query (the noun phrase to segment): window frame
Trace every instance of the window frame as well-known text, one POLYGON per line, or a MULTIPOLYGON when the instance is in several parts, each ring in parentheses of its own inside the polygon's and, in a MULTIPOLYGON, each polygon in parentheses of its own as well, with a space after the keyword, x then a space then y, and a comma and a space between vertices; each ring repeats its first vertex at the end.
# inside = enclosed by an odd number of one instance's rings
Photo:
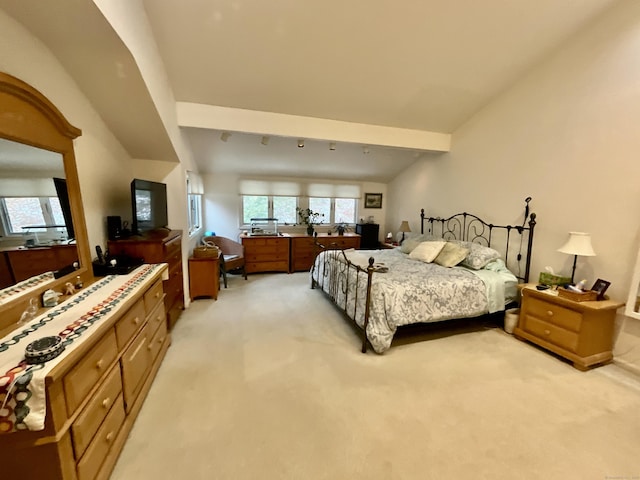
MULTIPOLYGON (((309 207, 309 198, 328 198, 330 201, 330 216, 328 220, 325 218, 321 224, 328 227, 332 227, 338 224, 335 219, 336 209, 335 204, 335 200, 343 197, 318 197, 296 196, 286 196, 296 199, 296 207, 299 208, 304 209, 309 207)), ((240 228, 245 228, 250 227, 250 223, 244 223, 244 197, 267 197, 268 209, 268 217, 273 218, 273 198, 280 195, 245 195, 241 194, 240 209, 240 228)), ((353 227, 357 224, 358 202, 358 198, 353 198, 354 204, 353 222, 347 222, 346 225, 353 227)), ((280 226, 284 225, 289 226, 300 226, 301 223, 296 213, 296 224, 284 223, 279 223, 280 226)))
POLYGON ((6 199, 37 199, 42 213, 44 225, 52 227, 60 225, 55 222, 54 210, 51 204, 52 199, 60 200, 55 196, 48 196, 0 196, 0 221, 3 234, 9 238, 18 238, 30 233, 34 233, 43 234, 47 237, 56 238, 56 234, 50 232, 48 228, 22 229, 18 233, 12 230, 13 223, 6 203, 6 199))

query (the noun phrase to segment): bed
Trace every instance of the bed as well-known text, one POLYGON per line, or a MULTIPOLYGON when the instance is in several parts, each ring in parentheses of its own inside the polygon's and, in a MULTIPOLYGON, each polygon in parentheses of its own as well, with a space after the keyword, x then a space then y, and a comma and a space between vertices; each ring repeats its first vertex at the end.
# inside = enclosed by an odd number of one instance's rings
POLYGON ((379 354, 389 349, 397 329, 407 325, 478 317, 503 311, 517 300, 517 283, 528 282, 536 214, 529 212, 528 197, 522 225, 495 225, 466 212, 445 218, 425 216, 424 209, 420 213, 420 235, 409 238, 399 247, 391 249, 371 250, 340 250, 330 245, 318 245, 320 251, 311 270, 311 287, 323 290, 345 315, 352 319, 362 330, 362 353, 366 352, 368 343, 379 354))

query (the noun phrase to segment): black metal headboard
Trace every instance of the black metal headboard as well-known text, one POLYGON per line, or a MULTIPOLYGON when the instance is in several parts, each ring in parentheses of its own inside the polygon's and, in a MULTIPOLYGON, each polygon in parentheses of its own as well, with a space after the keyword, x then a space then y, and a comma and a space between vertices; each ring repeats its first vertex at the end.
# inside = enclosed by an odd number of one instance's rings
POLYGON ((495 249, 504 253, 504 259, 505 263, 521 282, 527 283, 529 279, 534 230, 536 223, 536 213, 529 213, 529 203, 532 197, 527 197, 523 224, 518 226, 510 225, 496 225, 486 222, 475 215, 464 212, 446 218, 436 217, 425 217, 424 209, 421 209, 421 234, 430 234, 448 240, 461 240, 481 244, 495 249), (526 245, 526 252, 524 256, 524 276, 521 272, 524 245, 526 245), (517 248, 517 254, 509 253, 517 248), (425 233, 425 222, 427 227, 425 233))

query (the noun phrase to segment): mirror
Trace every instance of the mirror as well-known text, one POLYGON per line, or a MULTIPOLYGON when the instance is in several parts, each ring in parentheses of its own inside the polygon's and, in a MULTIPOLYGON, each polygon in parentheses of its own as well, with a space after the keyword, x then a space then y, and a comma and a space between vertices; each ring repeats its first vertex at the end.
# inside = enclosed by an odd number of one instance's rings
POLYGON ((639 251, 634 270, 629 293, 625 309, 625 315, 633 318, 640 319, 640 251, 639 251))
POLYGON ((0 138, 0 296, 4 295, 2 290, 35 276, 48 272, 56 275, 61 271, 73 269, 73 263, 78 261, 78 257, 69 205, 63 159, 59 153, 41 149, 0 138))
MULTIPOLYGON (((70 124, 47 98, 28 84, 10 75, 0 72, 0 139, 0 166, 1 178, 5 179, 5 173, 24 179, 23 188, 33 188, 46 193, 48 198, 56 197, 60 202, 60 209, 55 212, 41 225, 30 224, 34 219, 26 221, 28 233, 15 235, 13 240, 25 244, 29 243, 29 247, 18 250, 34 257, 18 265, 26 272, 35 265, 31 272, 34 276, 43 272, 41 266, 46 261, 52 263, 44 267, 45 271, 61 270, 55 266, 68 264, 68 259, 79 260, 78 270, 59 272, 58 278, 47 278, 22 289, 22 285, 35 277, 29 277, 21 282, 16 275, 12 281, 21 283, 16 287, 11 286, 0 291, 0 337, 14 328, 29 299, 40 296, 48 288, 60 290, 64 284, 79 275, 84 283, 92 278, 91 260, 72 140, 80 135, 81 131, 70 124), (75 242, 63 237, 69 229, 74 230, 75 242), (66 254, 57 264, 51 260, 64 249, 66 254), (26 153, 31 156, 32 160, 26 161, 24 155, 16 164, 16 155, 26 153), (64 199, 64 189, 68 197, 68 205, 63 207, 64 199), (40 252, 40 258, 35 258, 35 252, 40 252), (57 192, 54 184, 59 183, 57 192), (53 191, 50 183, 54 183, 53 191)), ((0 186, 0 196, 5 196, 18 186, 18 181, 0 186)), ((4 211, 2 232, 17 231, 6 225, 7 218, 4 211)))

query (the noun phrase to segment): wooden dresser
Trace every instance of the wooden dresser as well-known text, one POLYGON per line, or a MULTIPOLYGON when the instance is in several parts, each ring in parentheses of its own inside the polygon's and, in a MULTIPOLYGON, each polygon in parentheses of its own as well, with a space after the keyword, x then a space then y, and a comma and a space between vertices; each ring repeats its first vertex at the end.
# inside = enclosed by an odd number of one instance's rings
POLYGON ((609 361, 613 358, 612 351, 614 326, 616 310, 625 304, 611 300, 578 302, 542 291, 536 290, 534 286, 525 286, 522 290, 522 299, 520 316, 518 325, 514 330, 514 335, 518 338, 527 340, 572 361, 575 368, 585 370, 591 366, 609 361))
MULTIPOLYGON (((60 480, 99 480, 108 478, 121 451, 170 343, 170 337, 166 327, 163 288, 161 277, 166 267, 158 269, 139 282, 133 293, 126 293, 109 308, 109 316, 94 324, 82 334, 88 336, 73 350, 63 352, 61 360, 45 375, 46 412, 44 431, 22 431, 0 434, 0 469, 3 478, 14 478, 60 480)), ((92 305, 82 304, 83 311, 92 311, 92 305)))
POLYGON ((319 251, 319 247, 315 246, 316 241, 328 248, 337 249, 360 248, 360 235, 354 234, 336 235, 320 234, 316 237, 300 234, 291 234, 291 271, 309 271, 319 251))
POLYGON ((261 272, 289 272, 290 240, 289 235, 279 236, 253 236, 241 235, 241 242, 245 248, 245 270, 247 274, 261 272))
POLYGON ((169 279, 164 283, 165 299, 165 306, 168 325, 170 329, 174 326, 184 308, 184 296, 182 254, 182 230, 161 231, 151 232, 119 240, 109 240, 108 245, 109 255, 128 255, 132 257, 143 258, 146 263, 167 263, 169 267, 169 279))

